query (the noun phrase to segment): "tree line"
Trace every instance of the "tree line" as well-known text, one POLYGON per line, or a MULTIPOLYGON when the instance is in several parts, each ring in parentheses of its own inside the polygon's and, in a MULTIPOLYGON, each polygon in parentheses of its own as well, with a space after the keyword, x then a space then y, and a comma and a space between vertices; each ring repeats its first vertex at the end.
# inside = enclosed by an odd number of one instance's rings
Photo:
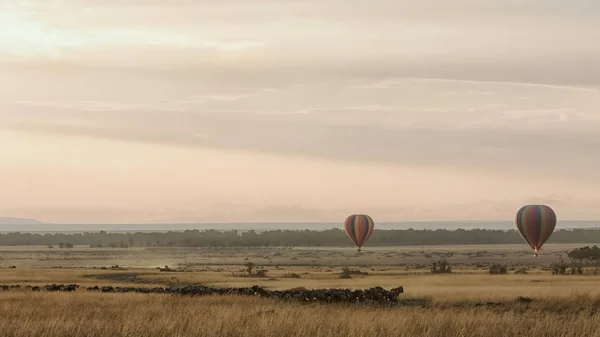
MULTIPOLYGON (((124 248, 133 246, 144 247, 279 247, 306 246, 312 247, 327 246, 354 246, 343 229, 335 228, 321 231, 309 230, 274 230, 262 232, 250 231, 187 230, 183 231, 119 233, 110 233, 105 231, 81 233, 26 233, 14 232, 0 234, 0 246, 15 246, 44 245, 51 246, 84 245, 92 247, 124 248)), ((375 230, 365 246, 455 245, 468 244, 525 244, 518 231, 512 230, 461 229, 455 230, 422 230, 409 229, 405 230, 375 230)), ((600 229, 578 229, 566 230, 556 230, 546 243, 591 243, 600 242, 600 229)))

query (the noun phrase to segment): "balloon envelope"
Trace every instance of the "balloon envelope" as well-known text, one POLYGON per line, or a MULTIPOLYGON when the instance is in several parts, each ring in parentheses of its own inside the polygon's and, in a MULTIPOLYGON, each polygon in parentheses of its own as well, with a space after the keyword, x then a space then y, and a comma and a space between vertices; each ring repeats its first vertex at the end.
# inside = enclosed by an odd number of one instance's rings
POLYGON ((551 235, 555 228, 557 220, 555 212, 549 207, 545 205, 525 205, 517 212, 515 221, 517 229, 523 238, 530 246, 534 251, 535 257, 542 246, 551 235))
POLYGON ((360 249, 367 240, 368 240, 372 233, 374 228, 374 223, 373 219, 369 216, 364 214, 352 214, 346 218, 345 223, 345 230, 349 237, 355 244, 360 252, 360 249))

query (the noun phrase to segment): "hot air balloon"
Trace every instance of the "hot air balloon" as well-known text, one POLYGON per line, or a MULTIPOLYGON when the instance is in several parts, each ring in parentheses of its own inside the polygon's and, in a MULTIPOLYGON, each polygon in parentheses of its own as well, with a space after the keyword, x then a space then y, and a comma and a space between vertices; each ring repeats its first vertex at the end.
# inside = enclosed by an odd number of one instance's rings
POLYGON ((531 247, 534 251, 534 256, 537 257, 539 251, 542 246, 551 235, 555 228, 557 220, 555 212, 549 207, 545 205, 525 205, 517 212, 515 221, 517 229, 523 238, 531 247))
POLYGON ((346 218, 345 223, 345 230, 349 237, 355 244, 358 248, 359 253, 361 250, 361 248, 371 235, 373 231, 374 227, 374 223, 373 219, 369 216, 364 214, 352 214, 346 218))

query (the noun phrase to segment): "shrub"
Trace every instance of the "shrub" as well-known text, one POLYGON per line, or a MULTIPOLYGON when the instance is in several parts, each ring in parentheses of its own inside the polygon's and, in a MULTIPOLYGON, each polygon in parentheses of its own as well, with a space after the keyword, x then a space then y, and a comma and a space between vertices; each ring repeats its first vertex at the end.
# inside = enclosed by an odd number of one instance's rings
POLYGON ((489 270, 490 274, 495 275, 503 275, 508 273, 508 270, 506 266, 505 265, 497 264, 492 264, 492 265, 489 270))
POLYGON ((431 271, 432 274, 442 274, 446 273, 447 274, 452 273, 452 270, 450 264, 444 259, 442 260, 438 260, 437 262, 433 262, 432 264, 431 271))
POLYGON ((555 275, 565 275, 566 273, 567 268, 567 264, 566 264, 561 256, 558 263, 554 263, 550 266, 552 271, 552 274, 555 275))
POLYGON ((339 277, 342 279, 347 279, 352 278, 352 275, 368 275, 368 272, 363 272, 357 269, 354 270, 349 268, 350 267, 343 267, 339 277))

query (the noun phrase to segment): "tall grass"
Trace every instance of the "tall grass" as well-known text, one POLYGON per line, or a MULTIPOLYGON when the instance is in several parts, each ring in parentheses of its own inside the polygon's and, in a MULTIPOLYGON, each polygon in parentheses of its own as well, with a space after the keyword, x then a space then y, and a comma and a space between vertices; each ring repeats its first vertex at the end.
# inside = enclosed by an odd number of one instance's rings
POLYGON ((418 336, 430 337, 467 336, 488 336, 492 337, 519 336, 537 337, 548 336, 600 336, 600 314, 596 313, 600 299, 586 294, 567 299, 547 299, 526 303, 517 302, 500 306, 478 306, 474 303, 438 303, 426 308, 416 307, 386 308, 297 304, 279 302, 251 297, 210 297, 194 298, 164 295, 127 294, 6 292, 0 294, 0 337, 124 336, 132 337, 193 336, 301 337, 418 336))

